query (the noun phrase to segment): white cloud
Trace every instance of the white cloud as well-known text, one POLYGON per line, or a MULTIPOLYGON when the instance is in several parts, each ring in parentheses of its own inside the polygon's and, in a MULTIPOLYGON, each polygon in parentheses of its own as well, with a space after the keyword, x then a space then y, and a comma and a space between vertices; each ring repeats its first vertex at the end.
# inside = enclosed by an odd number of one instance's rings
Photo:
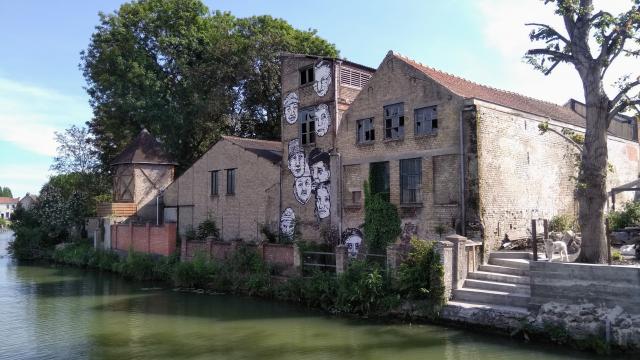
POLYGON ((28 192, 32 193, 38 193, 43 184, 46 182, 50 174, 49 171, 49 165, 45 163, 32 163, 28 165, 20 164, 3 164, 0 174, 0 183, 4 186, 9 186, 14 197, 21 197, 28 192))
POLYGON ((89 119, 91 115, 90 109, 85 99, 70 96, 45 88, 22 83, 5 78, 0 77, 0 125, 2 129, 0 133, 0 139, 12 143, 19 148, 39 154, 50 156, 55 155, 56 145, 54 138, 54 131, 60 131, 73 124, 80 124, 89 119))
MULTIPOLYGON (((531 28, 524 25, 526 23, 542 23, 550 25, 559 30, 564 30, 564 25, 560 16, 553 14, 553 6, 544 4, 538 0, 477 0, 475 3, 483 19, 484 26, 482 30, 486 44, 495 50, 503 72, 497 79, 497 86, 540 99, 562 104, 572 97, 580 100, 584 99, 583 91, 580 79, 576 71, 571 65, 563 64, 557 67, 550 76, 545 76, 522 61, 522 56, 532 45, 528 37, 531 28)), ((621 75, 637 72, 638 66, 638 59, 619 57, 609 71, 605 78, 606 91, 611 95, 615 94, 615 88, 612 86, 621 75)), ((630 0, 601 0, 594 3, 596 9, 604 9, 616 14, 630 8, 630 0)))

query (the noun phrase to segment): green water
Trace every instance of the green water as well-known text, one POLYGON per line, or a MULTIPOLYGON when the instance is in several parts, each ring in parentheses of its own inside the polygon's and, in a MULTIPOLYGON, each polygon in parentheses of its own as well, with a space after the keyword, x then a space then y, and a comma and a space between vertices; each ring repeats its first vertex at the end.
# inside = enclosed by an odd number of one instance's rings
MULTIPOLYGON (((334 318, 298 306, 233 296, 187 294, 124 280, 112 275, 70 268, 15 263, 0 250, 0 359, 183 359, 397 359, 580 359, 593 358, 586 354, 521 343, 504 337, 485 335, 444 327, 419 325, 388 325, 334 318)), ((4 249, 8 235, 0 233, 0 249, 4 249)))

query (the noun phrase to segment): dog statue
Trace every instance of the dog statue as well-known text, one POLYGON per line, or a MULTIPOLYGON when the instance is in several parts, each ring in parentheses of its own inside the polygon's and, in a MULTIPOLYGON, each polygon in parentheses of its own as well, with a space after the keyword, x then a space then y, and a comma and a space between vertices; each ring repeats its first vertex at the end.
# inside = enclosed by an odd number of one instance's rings
POLYGON ((562 241, 554 241, 550 239, 544 239, 545 247, 545 251, 548 261, 552 261, 553 254, 557 252, 560 253, 561 261, 569 261, 566 242, 562 241))

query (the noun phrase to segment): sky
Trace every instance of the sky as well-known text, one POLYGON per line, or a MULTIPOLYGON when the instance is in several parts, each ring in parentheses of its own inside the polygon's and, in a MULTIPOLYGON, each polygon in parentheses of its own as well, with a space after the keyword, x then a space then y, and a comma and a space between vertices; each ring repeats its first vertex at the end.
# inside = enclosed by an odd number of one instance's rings
MULTIPOLYGON (((541 0, 395 0, 344 1, 326 0, 316 3, 303 1, 267 0, 203 0, 210 9, 228 11, 239 17, 267 14, 284 19, 298 29, 316 29, 319 35, 337 46, 343 58, 376 68, 390 49, 427 65, 490 86, 561 104, 572 98, 583 100, 581 83, 574 69, 564 64, 546 77, 521 60, 529 46, 527 22, 547 23, 562 28, 561 20, 541 0)), ((15 1, 1 0, 0 5, 0 186, 10 186, 14 196, 24 196, 25 192, 37 193, 50 176, 49 167, 56 152, 54 133, 90 120, 92 115, 84 79, 79 69, 80 51, 86 49, 98 20, 98 12, 112 13, 125 1, 107 0, 72 0, 60 1, 26 0, 15 1)), ((622 58, 609 72, 605 81, 611 85, 621 75, 639 68, 637 60, 622 58)), ((630 0, 595 0, 596 7, 618 13, 629 6, 630 0)), ((614 94, 612 86, 607 91, 614 94)))

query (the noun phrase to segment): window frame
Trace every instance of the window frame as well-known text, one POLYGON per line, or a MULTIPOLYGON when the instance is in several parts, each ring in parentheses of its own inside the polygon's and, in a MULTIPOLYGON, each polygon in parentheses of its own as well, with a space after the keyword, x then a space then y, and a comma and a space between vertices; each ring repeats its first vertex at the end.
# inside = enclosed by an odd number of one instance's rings
POLYGON ((229 168, 231 169, 226 169, 226 195, 235 195, 236 193, 236 172, 237 168, 229 168))
POLYGON ((416 136, 435 135, 438 133, 438 105, 427 106, 414 109, 414 133, 416 136), (426 114, 423 119, 420 119, 419 111, 420 112, 425 110, 426 114), (419 128, 419 122, 421 126, 419 128))
POLYGON ((401 159, 399 162, 400 188, 400 204, 405 205, 422 204, 423 201, 422 196, 422 157, 415 158, 401 159), (416 185, 410 186, 411 181, 409 181, 410 177, 417 177, 417 179, 412 182, 416 185), (408 200, 406 192, 414 191, 413 196, 409 196, 408 200), (417 162, 417 166, 414 164, 408 167, 408 161, 417 162))
POLYGON ((315 81, 315 74, 314 65, 312 64, 313 65, 303 67, 299 69, 299 85, 301 86, 311 84, 315 81))
POLYGON ((218 196, 219 194, 219 174, 220 170, 213 170, 211 171, 210 172, 210 196, 218 196))
POLYGON ((390 161, 380 161, 378 162, 371 162, 369 165, 369 176, 371 180, 370 189, 371 194, 384 194, 384 197, 388 202, 390 198, 391 184, 390 161), (383 184, 382 189, 376 188, 378 183, 376 178, 374 174, 374 168, 379 166, 384 169, 382 173, 383 184))
POLYGON ((300 145, 308 145, 315 144, 316 140, 316 127, 315 110, 315 106, 304 108, 299 110, 299 117, 298 121, 300 124, 299 131, 300 145))
POLYGON ((356 144, 369 144, 375 142, 375 126, 374 117, 368 118, 360 119, 356 121, 356 144), (370 139, 366 140, 367 133, 371 134, 369 135, 370 139))
POLYGON ((383 115, 384 137, 385 140, 403 140, 405 133, 405 125, 404 106, 404 102, 395 103, 383 106, 383 115), (393 132, 395 128, 396 136, 393 132), (397 112, 392 110, 397 109, 397 112))

